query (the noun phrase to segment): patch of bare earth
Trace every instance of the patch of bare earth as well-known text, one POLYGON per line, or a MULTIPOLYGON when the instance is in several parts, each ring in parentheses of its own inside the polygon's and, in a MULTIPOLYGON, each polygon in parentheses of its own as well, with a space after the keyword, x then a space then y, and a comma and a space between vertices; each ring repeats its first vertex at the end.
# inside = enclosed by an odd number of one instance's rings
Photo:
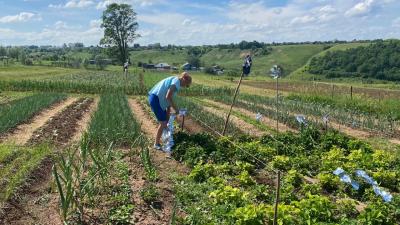
POLYGON ((34 144, 46 141, 50 141, 58 146, 64 146, 68 144, 73 136, 72 135, 76 133, 79 126, 79 122, 88 111, 93 102, 93 98, 80 98, 67 107, 61 112, 46 122, 46 124, 35 131, 31 137, 28 141, 29 144, 34 144))
MULTIPOLYGON (((271 119, 267 117, 263 116, 260 121, 260 122, 269 127, 273 129, 277 128, 276 127, 276 120, 271 119)), ((233 110, 234 110, 250 118, 255 118, 255 113, 250 111, 243 108, 234 106, 233 110)), ((202 100, 208 103, 222 108, 225 110, 229 110, 230 106, 220 102, 217 102, 207 99, 202 100)), ((282 123, 278 123, 279 132, 280 131, 287 132, 285 131, 298 132, 282 123)))
POLYGON ((69 98, 64 101, 59 102, 49 108, 42 111, 35 116, 28 122, 20 125, 15 128, 9 135, 4 138, 4 142, 14 143, 17 145, 25 145, 32 135, 34 131, 41 127, 51 118, 68 106, 74 102, 77 98, 69 98))
MULTIPOLYGON (((15 198, 10 200, 5 209, 4 217, 0 217, 0 224, 25 225, 61 225, 63 224, 59 215, 59 200, 58 195, 52 183, 51 169, 54 163, 53 158, 49 157, 42 161, 41 165, 37 169, 33 171, 28 180, 26 185, 22 189, 15 198)), ((33 133, 40 136, 34 136, 29 139, 29 144, 37 143, 49 138, 58 146, 63 148, 71 143, 71 137, 79 135, 76 133, 82 131, 77 128, 86 126, 89 121, 84 119, 94 110, 93 103, 93 99, 81 99, 74 102, 56 115, 39 129, 33 133), (57 137, 53 137, 55 128, 57 131, 57 137)))
POLYGON ((182 116, 178 116, 177 119, 178 124, 179 122, 180 128, 183 121, 184 126, 184 130, 185 130, 192 134, 199 133, 201 133, 205 131, 203 127, 198 124, 195 120, 190 117, 190 116, 187 115, 183 118, 182 116))
POLYGON ((0 224, 9 225, 62 225, 61 219, 59 215, 58 199, 58 195, 55 194, 49 184, 51 181, 51 177, 50 173, 53 163, 51 158, 44 159, 39 168, 34 171, 30 176, 26 184, 15 198, 11 199, 6 205, 4 209, 5 212, 3 216, 0 215, 0 224))
POLYGON ((79 142, 83 134, 88 128, 90 121, 93 115, 97 110, 99 99, 97 96, 93 101, 93 105, 92 103, 89 108, 85 110, 85 114, 83 116, 79 121, 77 125, 78 125, 76 129, 75 135, 72 137, 71 141, 72 143, 79 142))
MULTIPOLYGON (((238 117, 234 115, 230 114, 230 123, 234 123, 232 124, 239 129, 244 133, 252 136, 256 136, 258 137, 262 136, 266 134, 266 132, 261 130, 255 126, 246 122, 238 117)), ((212 107, 206 106, 202 106, 204 110, 217 116, 225 119, 227 117, 227 113, 223 110, 212 107)))
MULTIPOLYGON (((136 206, 135 209, 135 224, 148 225, 152 224, 159 225, 169 224, 173 212, 174 200, 173 186, 174 184, 171 179, 171 175, 176 174, 187 174, 188 170, 185 166, 172 159, 168 158, 166 154, 160 151, 154 150, 152 149, 150 153, 152 161, 156 167, 159 178, 156 184, 157 187, 160 191, 160 199, 161 205, 160 209, 154 209, 137 197, 135 199, 136 206)), ((129 104, 136 119, 141 125, 142 130, 146 136, 154 140, 154 137, 157 130, 157 125, 143 108, 137 99, 129 99, 129 104)), ((145 186, 145 181, 143 181, 143 173, 138 172, 139 178, 133 180, 132 183, 134 189, 141 189, 145 186)), ((137 170, 137 166, 140 159, 136 158, 131 164, 133 170, 137 170)), ((141 169, 137 171, 143 170, 141 169)))

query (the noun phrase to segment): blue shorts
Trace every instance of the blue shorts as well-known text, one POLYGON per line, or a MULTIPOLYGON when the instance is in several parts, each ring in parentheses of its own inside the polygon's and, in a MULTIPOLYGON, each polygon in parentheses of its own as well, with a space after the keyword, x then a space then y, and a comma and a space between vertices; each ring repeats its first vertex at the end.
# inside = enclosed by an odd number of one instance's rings
POLYGON ((156 117, 159 122, 163 122, 167 121, 167 114, 166 110, 163 110, 160 105, 158 96, 153 94, 150 94, 148 98, 150 106, 156 117))

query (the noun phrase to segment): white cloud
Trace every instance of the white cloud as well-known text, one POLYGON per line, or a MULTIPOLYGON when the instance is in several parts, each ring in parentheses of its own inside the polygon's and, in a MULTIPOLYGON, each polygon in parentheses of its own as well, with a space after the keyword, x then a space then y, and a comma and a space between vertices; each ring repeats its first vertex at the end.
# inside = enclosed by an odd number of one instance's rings
POLYGON ((312 16, 308 15, 304 15, 306 16, 297 17, 293 18, 291 22, 291 24, 303 24, 312 22, 316 21, 316 18, 312 16))
POLYGON ((124 3, 126 4, 130 4, 134 6, 139 6, 144 7, 151 6, 157 4, 164 4, 167 2, 164 0, 102 0, 97 4, 96 8, 100 10, 102 10, 106 8, 109 4, 116 3, 120 4, 124 3))
POLYGON ((398 28, 400 28, 400 17, 397 18, 392 21, 392 26, 398 28))
POLYGON ((91 28, 100 28, 100 26, 102 22, 102 20, 100 19, 96 20, 91 20, 90 23, 89 22, 91 28))
POLYGON ((350 16, 361 16, 366 14, 370 12, 372 9, 374 5, 375 0, 363 0, 363 1, 358 3, 352 7, 352 8, 345 12, 345 15, 350 16))
POLYGON ((22 22, 26 22, 34 20, 40 20, 42 19, 40 15, 38 14, 27 12, 22 12, 16 15, 10 15, 2 17, 0 17, 0 23, 13 23, 22 22))
MULTIPOLYGON (((99 27, 90 27, 85 29, 80 26, 69 26, 66 22, 62 21, 57 21, 50 27, 46 27, 39 31, 29 32, 22 32, 11 29, 6 29, 0 28, 0 33, 2 34, 0 37, 0 43, 7 43, 11 40, 21 45, 33 44, 36 45, 46 45, 50 44, 55 45, 61 45, 64 43, 78 42, 82 42, 86 44, 93 44, 95 45, 99 43, 99 41, 103 34, 103 30, 99 27)), ((87 25, 94 25, 91 23, 87 25)))
POLYGON ((395 2, 395 0, 362 0, 349 9, 345 12, 345 15, 350 17, 359 16, 364 16, 370 13, 375 9, 377 8, 386 6, 388 4, 395 2))
POLYGON ((95 4, 92 0, 71 0, 69 1, 63 5, 64 4, 53 5, 55 4, 50 4, 49 7, 52 8, 60 9, 61 8, 86 8, 91 6, 95 4))

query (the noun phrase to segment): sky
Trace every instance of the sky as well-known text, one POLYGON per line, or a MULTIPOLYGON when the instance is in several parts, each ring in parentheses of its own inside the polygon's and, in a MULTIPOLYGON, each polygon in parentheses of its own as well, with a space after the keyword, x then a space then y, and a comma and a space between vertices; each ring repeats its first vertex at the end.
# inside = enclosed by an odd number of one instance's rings
POLYGON ((93 45, 98 45, 103 33, 100 27, 102 13, 108 4, 115 2, 131 4, 136 13, 139 26, 138 33, 142 36, 134 42, 143 45, 155 43, 182 45, 196 45, 226 43, 236 43, 242 40, 251 41, 255 40, 265 42, 289 42, 366 39, 377 39, 400 38, 400 0, 260 0, 256 1, 240 0, 222 0, 216 1, 202 0, 88 0, 0 0, 0 45, 53 45, 60 46, 64 43, 83 42, 86 46, 93 45))

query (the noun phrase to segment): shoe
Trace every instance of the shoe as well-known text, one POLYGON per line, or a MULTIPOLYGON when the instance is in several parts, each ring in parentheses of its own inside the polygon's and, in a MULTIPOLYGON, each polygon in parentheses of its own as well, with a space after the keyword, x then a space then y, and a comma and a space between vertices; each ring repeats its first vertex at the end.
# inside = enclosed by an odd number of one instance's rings
POLYGON ((157 150, 162 150, 162 146, 159 144, 154 144, 153 148, 157 150))
POLYGON ((172 152, 170 151, 165 151, 166 155, 166 158, 169 159, 173 159, 172 154, 172 152))

